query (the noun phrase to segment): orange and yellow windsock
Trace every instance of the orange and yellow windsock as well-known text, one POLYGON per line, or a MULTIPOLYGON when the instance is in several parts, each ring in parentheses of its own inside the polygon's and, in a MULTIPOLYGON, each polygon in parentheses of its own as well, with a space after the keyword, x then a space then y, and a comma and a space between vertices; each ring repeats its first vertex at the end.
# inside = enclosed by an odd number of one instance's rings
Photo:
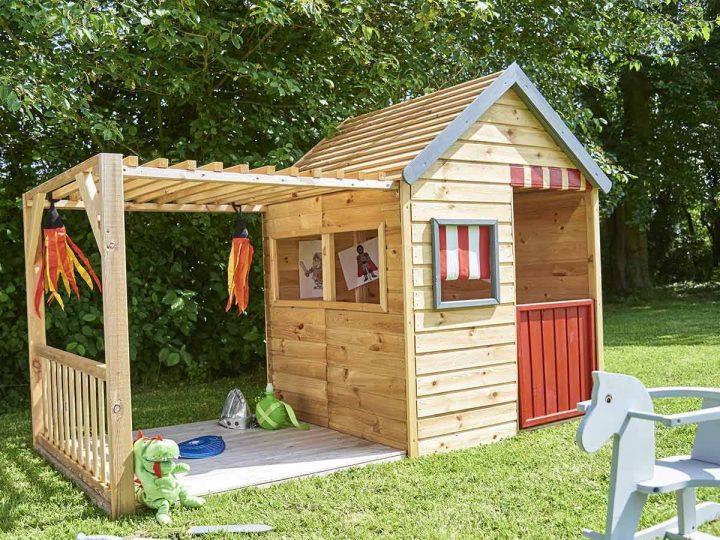
POLYGON ((101 293, 101 284, 89 261, 82 251, 67 234, 66 229, 55 207, 51 205, 49 212, 45 217, 42 234, 42 241, 41 274, 36 288, 34 300, 36 314, 40 317, 40 306, 46 290, 48 291, 48 304, 55 300, 64 310, 64 303, 59 293, 58 281, 61 280, 64 288, 68 295, 73 291, 79 299, 80 295, 75 273, 76 271, 92 291, 94 281, 101 293))
POLYGON ((232 245, 229 257, 228 266, 228 292, 229 296, 225 311, 229 311, 233 304, 237 305, 240 313, 246 312, 249 300, 249 276, 254 250, 249 238, 249 234, 241 214, 239 212, 236 223, 236 230, 232 239, 232 245))

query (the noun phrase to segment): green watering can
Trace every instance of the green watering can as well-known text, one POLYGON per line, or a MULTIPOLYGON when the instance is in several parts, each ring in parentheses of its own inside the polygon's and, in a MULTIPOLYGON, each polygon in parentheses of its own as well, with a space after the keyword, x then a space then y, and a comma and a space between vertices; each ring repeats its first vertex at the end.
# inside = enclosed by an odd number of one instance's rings
POLYGON ((256 406, 256 420, 261 428, 269 430, 273 430, 293 426, 302 430, 308 430, 309 426, 307 423, 299 422, 291 406, 280 400, 275 396, 272 383, 268 383, 265 391, 265 395, 256 406))

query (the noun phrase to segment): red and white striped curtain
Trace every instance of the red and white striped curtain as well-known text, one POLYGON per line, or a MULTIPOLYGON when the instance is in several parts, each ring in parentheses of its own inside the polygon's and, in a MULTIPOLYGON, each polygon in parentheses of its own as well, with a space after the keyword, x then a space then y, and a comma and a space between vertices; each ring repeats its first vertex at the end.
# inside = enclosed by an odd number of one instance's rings
POLYGON ((482 225, 439 225, 440 275, 442 281, 481 279, 490 279, 491 275, 490 252, 490 227, 482 225))
POLYGON ((512 187, 539 189, 566 190, 572 190, 583 191, 592 189, 592 187, 579 170, 572 168, 567 168, 523 165, 510 165, 511 183, 512 187))

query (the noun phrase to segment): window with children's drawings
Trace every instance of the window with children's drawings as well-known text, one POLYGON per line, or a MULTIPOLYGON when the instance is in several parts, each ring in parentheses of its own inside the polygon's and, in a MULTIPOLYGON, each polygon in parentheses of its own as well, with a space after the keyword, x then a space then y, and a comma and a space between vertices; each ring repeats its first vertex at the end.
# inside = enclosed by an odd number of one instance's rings
POLYGON ((287 304, 318 305, 318 307, 383 311, 387 310, 387 293, 386 289, 384 224, 375 229, 336 232, 313 235, 272 239, 271 258, 273 277, 274 301, 287 304))
POLYGON ((433 288, 434 308, 443 309, 499 304, 498 226, 496 220, 454 220, 432 219, 433 258, 433 288))

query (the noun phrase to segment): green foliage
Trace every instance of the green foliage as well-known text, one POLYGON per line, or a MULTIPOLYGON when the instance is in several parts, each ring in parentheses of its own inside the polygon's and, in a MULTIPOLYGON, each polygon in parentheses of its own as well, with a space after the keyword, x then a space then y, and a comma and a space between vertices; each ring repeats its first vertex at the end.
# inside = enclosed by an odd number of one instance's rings
MULTIPOLYGON (((20 195, 29 187, 98 151, 204 161, 290 164, 343 119, 409 97, 504 68, 513 61, 520 62, 617 183, 617 188, 605 202, 606 214, 629 197, 638 202, 631 219, 646 225, 653 214, 654 186, 620 141, 622 106, 620 76, 630 70, 677 82, 687 58, 715 42, 710 4, 699 0, 677 3, 658 0, 572 1, 559 3, 519 0, 472 1, 460 0, 355 0, 262 0, 252 3, 232 0, 221 5, 190 0, 68 1, 12 0, 0 4, 0 232, 0 393, 25 392, 26 363, 20 195)), ((259 249, 252 280, 253 292, 248 315, 224 314, 224 273, 231 223, 227 216, 132 215, 127 217, 132 363, 135 380, 154 378, 163 369, 176 376, 207 377, 262 363, 264 333, 259 249)), ((97 294, 84 294, 81 301, 70 301, 66 314, 52 307, 48 317, 50 342, 89 356, 102 355, 100 303, 97 294)), ((702 169, 702 134, 678 113, 663 133, 683 132, 697 152, 691 171, 702 169)), ((90 255, 95 251, 82 214, 67 218, 69 231, 90 255)), ((718 118, 707 113, 718 103, 708 99, 698 103, 692 120, 718 118)), ((670 154, 671 139, 664 136, 650 159, 670 154)), ((700 76, 682 80, 683 85, 712 84, 700 76)), ((701 227, 710 219, 715 199, 710 199, 701 227)), ((667 174, 669 190, 677 184, 667 174)))

